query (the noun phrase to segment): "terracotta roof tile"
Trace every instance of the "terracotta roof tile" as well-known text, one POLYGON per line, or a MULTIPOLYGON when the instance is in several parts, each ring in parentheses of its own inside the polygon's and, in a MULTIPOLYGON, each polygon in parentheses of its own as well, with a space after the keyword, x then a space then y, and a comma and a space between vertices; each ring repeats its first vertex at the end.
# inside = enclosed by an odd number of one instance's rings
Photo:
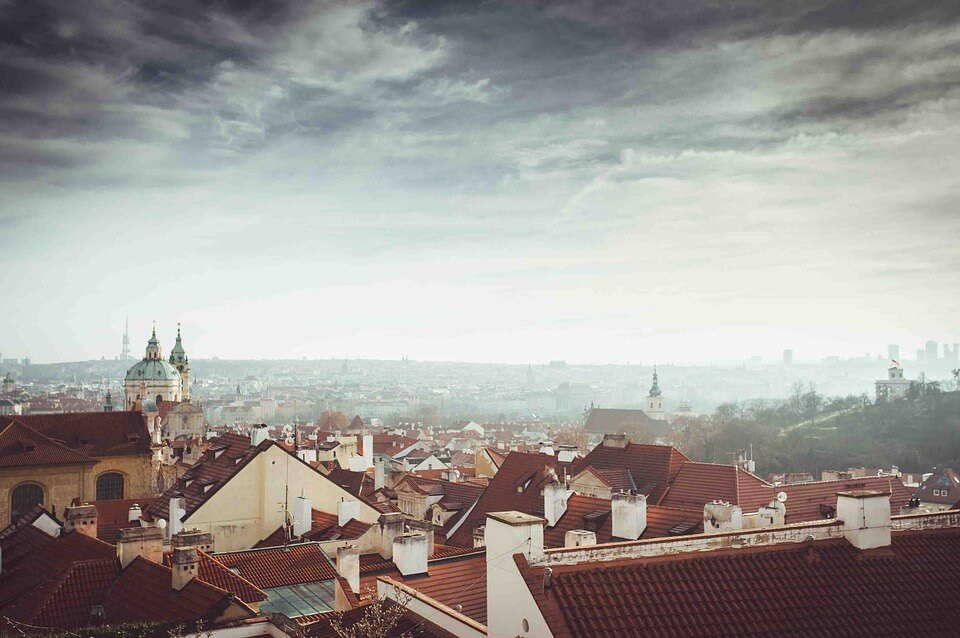
MULTIPOLYGON (((110 456, 151 455, 149 431, 142 415, 137 412, 121 411, 119 412, 89 412, 16 416, 17 420, 48 437, 60 441, 69 448, 90 456, 99 457, 110 456)), ((0 417, 1 424, 4 417, 0 417)))
POLYGON ((286 547, 272 547, 234 552, 213 554, 218 561, 260 589, 267 589, 295 584, 336 579, 336 570, 317 543, 290 545, 286 547))
MULTIPOLYGON (((619 540, 612 536, 611 501, 578 494, 574 494, 569 497, 566 510, 555 526, 544 528, 544 545, 549 548, 564 547, 566 532, 574 530, 585 530, 594 531, 597 535, 598 544, 619 540)), ((684 529, 684 535, 702 531, 702 510, 684 510, 652 505, 647 505, 647 526, 640 539, 644 539, 679 535, 672 531, 676 528, 684 529)))
POLYGON ((62 443, 51 438, 16 420, 8 420, 3 424, 5 417, 0 417, 0 467, 32 466, 39 465, 96 464, 96 459, 79 451, 69 448, 62 443))
POLYGON ((739 505, 744 513, 755 512, 775 498, 777 492, 772 485, 734 465, 728 465, 693 462, 685 462, 660 502, 664 506, 702 510, 704 505, 715 500, 720 500, 739 505))
MULTIPOLYGON (((267 595, 247 579, 235 573, 215 557, 198 549, 199 564, 198 569, 198 577, 205 582, 224 590, 235 594, 246 603, 257 603, 266 599, 267 595)), ((163 558, 163 564, 170 568, 172 553, 166 552, 163 558)))
POLYGON ((746 636, 955 636, 960 622, 960 605, 956 604, 960 585, 960 529, 894 533, 890 547, 861 552, 842 539, 746 549, 725 550, 613 562, 554 567, 551 588, 543 589, 542 569, 529 568, 521 555, 516 558, 526 582, 556 636, 640 635, 653 637, 746 636))
POLYGON ((672 483, 684 463, 690 460, 672 446, 636 444, 630 443, 624 448, 606 445, 602 442, 583 458, 576 460, 569 474, 575 475, 591 466, 598 469, 619 468, 628 469, 634 482, 643 493, 647 494, 651 503, 658 503, 665 489, 672 483))
POLYGON ((128 521, 129 509, 134 504, 140 505, 142 511, 153 505, 158 500, 154 498, 146 498, 144 499, 124 499, 89 501, 87 503, 96 507, 97 511, 97 537, 104 542, 115 544, 118 530, 125 528, 139 526, 139 521, 128 521))
POLYGON ((172 569, 137 556, 122 572, 106 596, 103 603, 106 614, 106 621, 111 624, 138 622, 184 621, 201 619, 212 620, 221 615, 231 604, 231 594, 195 577, 180 591, 172 589, 172 569))

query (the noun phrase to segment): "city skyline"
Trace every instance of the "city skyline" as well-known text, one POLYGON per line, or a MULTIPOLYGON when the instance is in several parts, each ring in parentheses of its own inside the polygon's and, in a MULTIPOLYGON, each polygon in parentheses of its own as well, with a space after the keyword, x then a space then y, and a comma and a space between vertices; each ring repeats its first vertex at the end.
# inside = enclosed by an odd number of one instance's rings
POLYGON ((80 3, 39 2, 3 4, 0 122, 0 258, 8 304, 0 320, 3 353, 44 362, 114 356, 124 313, 131 314, 131 349, 136 357, 153 318, 167 333, 182 320, 199 357, 371 357, 477 361, 696 361, 770 357, 793 348, 798 359, 883 353, 895 342, 907 358, 928 339, 951 343, 960 306, 956 162, 959 145, 960 10, 953 4, 806 3, 802 8, 767 5, 531 3, 299 2, 146 5, 106 3, 110 19, 80 3))

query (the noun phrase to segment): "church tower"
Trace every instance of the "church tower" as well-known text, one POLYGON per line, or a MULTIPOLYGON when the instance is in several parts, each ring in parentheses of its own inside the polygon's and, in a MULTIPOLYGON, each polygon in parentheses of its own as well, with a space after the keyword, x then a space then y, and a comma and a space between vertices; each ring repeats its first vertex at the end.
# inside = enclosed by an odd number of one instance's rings
POLYGON ((653 377, 653 383, 646 401, 646 414, 651 418, 657 420, 664 420, 666 416, 662 402, 662 393, 658 384, 658 376, 656 368, 654 368, 653 377))
POLYGON ((182 379, 182 401, 189 401, 190 397, 189 374, 190 374, 189 361, 182 344, 180 324, 178 322, 178 329, 175 346, 172 348, 169 360, 170 364, 174 366, 179 373, 182 379))

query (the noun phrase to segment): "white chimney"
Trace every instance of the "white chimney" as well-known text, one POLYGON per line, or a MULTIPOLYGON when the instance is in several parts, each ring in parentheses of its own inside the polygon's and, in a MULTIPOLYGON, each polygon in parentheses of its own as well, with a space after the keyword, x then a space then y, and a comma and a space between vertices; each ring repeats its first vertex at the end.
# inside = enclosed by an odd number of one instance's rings
POLYGON ((360 509, 360 502, 357 500, 341 500, 338 504, 338 526, 342 527, 348 523, 352 519, 358 518, 360 509))
POLYGON ((182 516, 186 513, 184 509, 184 497, 178 492, 174 492, 171 496, 169 504, 169 519, 168 532, 171 537, 182 530, 182 516))
POLYGON ((293 515, 294 520, 293 527, 293 535, 297 537, 301 537, 306 533, 310 531, 312 527, 312 506, 311 499, 307 497, 301 496, 295 499, 293 515))
POLYGON ((567 502, 572 492, 568 490, 564 484, 551 482, 544 486, 544 516, 547 522, 547 527, 554 527, 566 511, 567 507, 567 502))
POLYGON ((426 534, 419 532, 411 532, 398 535, 393 540, 393 560, 397 568, 403 576, 427 573, 428 541, 426 534))
POLYGON ((264 424, 254 424, 251 428, 250 434, 251 446, 255 447, 259 445, 268 438, 268 427, 264 424))
POLYGON ((359 595, 360 591, 360 572, 359 551, 357 547, 351 546, 337 548, 336 563, 336 568, 339 575, 348 581, 350 588, 354 593, 359 595))
POLYGON ((721 501, 714 501, 704 505, 704 533, 708 533, 732 531, 739 531, 743 529, 742 511, 740 507, 721 501))
POLYGON ((366 434, 362 436, 363 451, 363 455, 365 459, 366 466, 365 469, 373 465, 373 435, 366 434))
POLYGON ((592 531, 582 530, 570 530, 565 533, 564 543, 564 547, 576 547, 597 545, 597 540, 596 533, 592 531))
POLYGON ((171 558, 172 580, 172 588, 177 591, 181 590, 192 580, 198 575, 199 558, 196 546, 174 547, 171 558))
POLYGON ((616 493, 611 496, 612 526, 612 533, 613 537, 629 540, 638 540, 647 527, 647 504, 645 495, 639 494, 616 493))
POLYGON ((384 461, 381 459, 374 464, 375 469, 374 476, 374 489, 378 490, 384 487, 385 483, 385 474, 384 461))
POLYGON ((488 635, 492 637, 511 636, 531 636, 552 635, 544 624, 514 559, 514 555, 522 553, 529 563, 544 557, 543 539, 545 519, 516 511, 487 513, 485 528, 487 589, 487 609, 496 611, 488 615, 488 635))
POLYGON ((758 513, 759 527, 782 526, 785 524, 785 519, 786 509, 784 503, 775 499, 766 506, 759 508, 758 513))
POLYGON ((138 504, 134 503, 135 504, 131 505, 128 511, 128 522, 132 522, 140 520, 142 513, 142 509, 138 504))
POLYGON ((890 493, 876 490, 854 490, 838 492, 836 519, 843 521, 844 536, 851 544, 859 549, 866 549, 889 546, 891 542, 891 518, 890 493))

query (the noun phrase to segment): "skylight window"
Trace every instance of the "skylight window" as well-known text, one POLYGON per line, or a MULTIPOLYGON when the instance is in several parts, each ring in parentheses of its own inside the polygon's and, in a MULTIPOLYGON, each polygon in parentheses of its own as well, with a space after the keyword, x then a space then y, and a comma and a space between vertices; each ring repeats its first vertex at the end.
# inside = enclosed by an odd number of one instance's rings
POLYGON ((268 589, 264 590, 269 598, 260 605, 260 613, 271 612, 281 613, 290 618, 319 613, 333 611, 335 602, 334 580, 325 580, 268 589))

